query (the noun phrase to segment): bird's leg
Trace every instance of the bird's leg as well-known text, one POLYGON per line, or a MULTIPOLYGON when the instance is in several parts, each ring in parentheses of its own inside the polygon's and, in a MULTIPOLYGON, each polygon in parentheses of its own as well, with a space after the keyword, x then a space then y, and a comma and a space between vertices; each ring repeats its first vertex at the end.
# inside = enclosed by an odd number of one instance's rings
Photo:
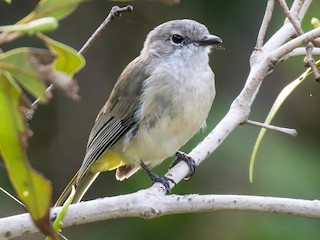
POLYGON ((177 184, 173 180, 165 176, 160 177, 152 172, 150 170, 144 163, 144 162, 141 161, 140 165, 142 169, 146 172, 153 182, 153 183, 158 182, 162 184, 165 188, 166 190, 166 194, 170 194, 171 193, 171 189, 170 186, 169 181, 173 183, 173 184, 177 184))
POLYGON ((184 179, 189 181, 194 174, 196 169, 196 165, 194 160, 193 158, 188 156, 186 153, 179 151, 175 154, 177 158, 176 159, 171 165, 170 168, 174 167, 175 165, 181 161, 182 161, 186 162, 189 167, 190 171, 190 172, 184 179))

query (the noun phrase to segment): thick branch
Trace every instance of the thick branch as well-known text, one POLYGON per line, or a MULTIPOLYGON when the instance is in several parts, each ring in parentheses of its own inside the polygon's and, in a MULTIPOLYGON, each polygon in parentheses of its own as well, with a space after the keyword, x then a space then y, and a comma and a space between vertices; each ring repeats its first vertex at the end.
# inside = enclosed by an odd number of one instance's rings
MULTIPOLYGON (((134 217, 150 219, 166 215, 186 213, 203 212, 211 212, 223 210, 244 211, 253 211, 280 214, 286 214, 305 217, 320 219, 320 201, 316 200, 303 200, 284 198, 253 196, 225 195, 186 195, 182 196, 178 195, 159 195, 155 186, 147 190, 144 190, 131 194, 94 200, 71 205, 64 220, 64 227, 111 219, 129 217, 134 217)), ((39 231, 33 224, 28 213, 0 219, 0 239, 8 239, 8 235, 14 237, 29 233, 34 233, 39 231)), ((56 216, 61 207, 52 210, 51 216, 56 216)))

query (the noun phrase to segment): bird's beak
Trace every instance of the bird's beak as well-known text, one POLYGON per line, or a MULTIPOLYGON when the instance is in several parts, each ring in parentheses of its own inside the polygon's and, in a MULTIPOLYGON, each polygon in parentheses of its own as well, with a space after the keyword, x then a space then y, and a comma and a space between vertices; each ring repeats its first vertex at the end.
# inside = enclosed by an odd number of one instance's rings
POLYGON ((204 46, 206 46, 215 45, 223 42, 221 38, 217 36, 213 35, 206 35, 204 38, 198 41, 199 45, 204 46))

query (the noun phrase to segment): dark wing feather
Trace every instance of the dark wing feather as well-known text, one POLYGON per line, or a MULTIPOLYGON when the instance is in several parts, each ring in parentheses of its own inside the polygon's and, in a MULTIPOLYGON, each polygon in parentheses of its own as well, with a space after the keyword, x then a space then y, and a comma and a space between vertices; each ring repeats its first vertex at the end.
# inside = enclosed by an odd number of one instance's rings
POLYGON ((93 164, 116 142, 127 132, 134 127, 136 128, 136 124, 134 116, 135 111, 139 108, 142 85, 143 81, 149 77, 144 68, 144 62, 138 57, 130 63, 120 76, 107 102, 100 112, 97 118, 94 126, 90 134, 87 146, 87 151, 78 175, 78 183, 82 178, 90 169, 93 164))

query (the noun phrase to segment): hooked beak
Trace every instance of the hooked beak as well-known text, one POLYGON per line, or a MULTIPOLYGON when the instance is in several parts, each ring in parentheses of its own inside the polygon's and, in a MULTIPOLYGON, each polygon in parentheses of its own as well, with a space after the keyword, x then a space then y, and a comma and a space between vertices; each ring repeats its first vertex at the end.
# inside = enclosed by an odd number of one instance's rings
POLYGON ((198 41, 199 45, 204 46, 206 46, 215 45, 223 42, 221 38, 217 36, 213 35, 206 35, 204 38, 198 41))

